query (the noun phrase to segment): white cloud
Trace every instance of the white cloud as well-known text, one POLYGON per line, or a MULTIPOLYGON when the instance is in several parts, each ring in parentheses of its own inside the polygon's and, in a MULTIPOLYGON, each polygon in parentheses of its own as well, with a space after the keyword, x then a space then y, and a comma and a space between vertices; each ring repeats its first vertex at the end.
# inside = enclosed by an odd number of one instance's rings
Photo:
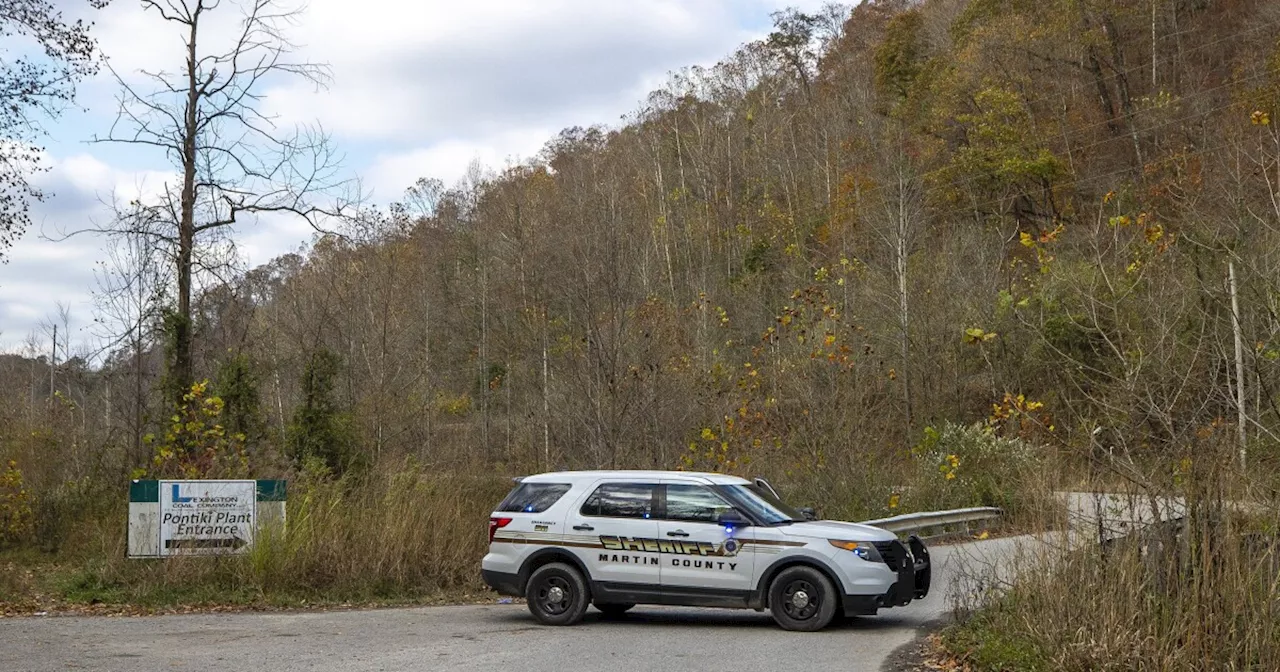
MULTIPOLYGON (((573 123, 610 120, 631 104, 640 86, 658 73, 696 63, 712 63, 753 34, 739 25, 744 6, 758 19, 781 2, 774 0, 647 0, 643 1, 555 0, 491 2, 443 0, 311 0, 286 32, 298 48, 298 58, 331 65, 333 86, 324 92, 305 82, 277 79, 265 101, 268 109, 290 123, 318 121, 346 139, 428 142, 490 134, 533 121, 557 127, 566 122, 551 117, 577 116, 573 123)), ((153 10, 144 11, 139 3, 117 3, 91 16, 102 49, 117 72, 147 91, 141 71, 173 73, 181 69, 185 58, 183 36, 153 10)), ((222 52, 237 34, 237 2, 228 0, 203 18, 200 53, 222 52)), ((110 99, 111 85, 92 87, 103 112, 114 112, 110 99)))
POLYGON ((257 218, 256 221, 238 227, 236 245, 237 251, 244 262, 250 267, 262 265, 281 255, 295 250, 311 240, 316 231, 304 218, 286 214, 273 214, 257 218))
POLYGON ((478 140, 447 140, 422 147, 379 154, 365 173, 365 187, 372 190, 375 200, 383 202, 396 199, 421 176, 440 179, 446 186, 452 186, 465 175, 471 163, 477 161, 486 168, 500 170, 510 164, 518 164, 531 158, 540 151, 553 132, 547 129, 534 129, 495 134, 478 140))
POLYGON ((127 202, 136 199, 151 200, 163 193, 168 185, 176 184, 179 178, 175 172, 152 170, 130 171, 112 167, 92 154, 82 153, 52 162, 52 171, 39 176, 36 181, 39 186, 54 192, 56 200, 43 207, 45 216, 56 218, 75 204, 86 205, 90 203, 100 205, 113 201, 127 202))
POLYGON ((99 189, 110 184, 114 181, 113 171, 107 164, 88 154, 81 154, 68 157, 61 162, 61 171, 65 180, 77 187, 90 191, 99 189))
POLYGON ((78 330, 91 320, 91 288, 93 284, 93 267, 98 256, 98 246, 92 243, 58 244, 43 240, 28 240, 16 246, 7 264, 0 268, 0 350, 16 345, 32 333, 40 333, 42 322, 51 321, 57 314, 58 305, 62 304, 71 310, 78 330))
POLYGON ((33 183, 52 194, 47 202, 34 204, 32 208, 33 229, 8 252, 8 263, 0 266, 0 350, 10 349, 56 315, 59 303, 71 309, 75 331, 72 338, 87 337, 84 328, 92 319, 94 276, 95 265, 104 258, 105 237, 95 233, 80 233, 61 241, 68 234, 109 224, 110 210, 105 204, 113 199, 122 200, 154 196, 173 175, 159 171, 129 171, 113 168, 90 154, 77 154, 62 159, 44 158, 50 170, 36 176, 33 183))
POLYGON ((332 65, 335 82, 329 91, 317 94, 306 84, 282 85, 269 96, 272 108, 287 119, 299 121, 318 117, 328 128, 348 138, 438 141, 459 137, 474 138, 531 123, 560 126, 569 116, 606 122, 636 101, 629 99, 646 75, 722 56, 746 35, 734 26, 727 2, 555 0, 504 3, 374 0, 352 3, 339 0, 313 1, 298 33, 307 53, 332 65))

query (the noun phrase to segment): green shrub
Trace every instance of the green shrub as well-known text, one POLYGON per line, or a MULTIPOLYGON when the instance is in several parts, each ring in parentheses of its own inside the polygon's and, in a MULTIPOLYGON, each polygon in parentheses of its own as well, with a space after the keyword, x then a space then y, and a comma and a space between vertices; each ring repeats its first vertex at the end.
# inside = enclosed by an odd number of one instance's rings
POLYGON ((10 459, 4 471, 0 473, 0 547, 17 544, 28 540, 34 532, 33 514, 30 503, 30 496, 26 489, 22 472, 18 468, 17 462, 10 459))
POLYGON ((1021 439, 1000 437, 989 424, 959 425, 947 422, 938 429, 931 427, 925 428, 923 440, 912 449, 917 488, 903 498, 915 509, 937 509, 982 506, 1000 507, 1011 515, 1017 515, 1026 504, 1027 485, 1043 468, 1046 461, 1041 450, 1021 439))
POLYGON ((335 390, 342 363, 340 356, 322 347, 311 355, 306 365, 302 381, 302 401, 287 429, 287 437, 290 456, 299 464, 311 458, 322 460, 330 471, 339 475, 351 468, 360 466, 360 456, 356 449, 356 441, 351 414, 341 407, 335 390))

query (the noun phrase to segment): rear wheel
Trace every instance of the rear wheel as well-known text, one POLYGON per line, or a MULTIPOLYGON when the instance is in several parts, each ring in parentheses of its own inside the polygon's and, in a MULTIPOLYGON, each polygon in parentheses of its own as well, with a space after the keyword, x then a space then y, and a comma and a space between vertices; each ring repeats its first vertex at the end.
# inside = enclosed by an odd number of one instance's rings
POLYGON ((606 616, 612 618, 621 616, 636 605, 629 603, 596 603, 594 606, 606 616))
POLYGON ((769 592, 769 608, 774 619, 783 629, 795 631, 817 631, 827 626, 835 615, 838 599, 831 581, 818 570, 804 565, 783 569, 771 582, 769 592))
POLYGON ((540 622, 549 625, 571 625, 581 621, 589 602, 588 588, 580 572, 572 566, 562 563, 550 563, 537 568, 530 577, 526 589, 526 598, 528 607, 533 616, 540 622))

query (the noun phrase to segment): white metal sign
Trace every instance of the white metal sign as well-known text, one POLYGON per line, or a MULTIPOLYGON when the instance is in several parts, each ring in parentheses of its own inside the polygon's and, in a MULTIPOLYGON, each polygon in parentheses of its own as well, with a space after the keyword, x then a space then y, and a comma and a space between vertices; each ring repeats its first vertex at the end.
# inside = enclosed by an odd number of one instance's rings
POLYGON ((208 555, 246 552, 252 542, 255 528, 256 480, 217 481, 211 480, 159 481, 160 516, 160 539, 159 556, 185 555, 208 555))

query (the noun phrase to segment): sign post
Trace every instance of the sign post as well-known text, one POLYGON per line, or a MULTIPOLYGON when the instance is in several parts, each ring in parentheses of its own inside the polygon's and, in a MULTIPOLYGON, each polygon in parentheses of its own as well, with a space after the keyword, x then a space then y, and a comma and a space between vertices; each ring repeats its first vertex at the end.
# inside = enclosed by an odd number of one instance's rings
POLYGON ((131 482, 128 554, 131 558, 235 554, 248 552, 262 526, 283 524, 285 512, 285 482, 272 480, 174 480, 144 481, 131 482))

